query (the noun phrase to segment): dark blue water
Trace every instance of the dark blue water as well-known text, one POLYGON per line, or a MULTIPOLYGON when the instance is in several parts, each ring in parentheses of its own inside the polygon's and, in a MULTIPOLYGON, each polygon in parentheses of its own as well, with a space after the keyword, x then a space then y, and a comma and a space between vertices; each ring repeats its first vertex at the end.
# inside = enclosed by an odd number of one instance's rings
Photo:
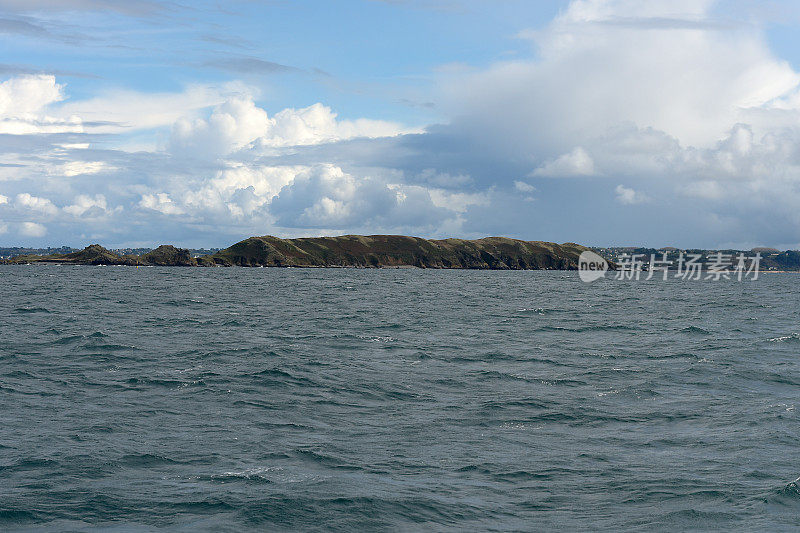
POLYGON ((273 530, 604 530, 699 529, 789 530, 800 524, 800 489, 793 482, 800 474, 800 276, 773 273, 753 282, 603 281, 586 286, 575 273, 395 270, 216 269, 0 266, 0 408, 0 529, 7 530, 273 530))

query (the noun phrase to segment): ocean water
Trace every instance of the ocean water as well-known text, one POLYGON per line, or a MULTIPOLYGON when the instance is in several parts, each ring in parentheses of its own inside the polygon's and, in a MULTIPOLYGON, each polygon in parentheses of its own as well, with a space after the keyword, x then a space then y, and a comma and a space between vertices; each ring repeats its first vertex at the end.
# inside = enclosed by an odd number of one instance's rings
POLYGON ((520 272, 385 270, 116 268, 42 265, 0 267, 0 530, 225 531, 260 530, 520 531, 541 530, 791 530, 800 525, 800 414, 800 276, 774 273, 749 282, 619 281, 580 282, 576 272, 520 272))

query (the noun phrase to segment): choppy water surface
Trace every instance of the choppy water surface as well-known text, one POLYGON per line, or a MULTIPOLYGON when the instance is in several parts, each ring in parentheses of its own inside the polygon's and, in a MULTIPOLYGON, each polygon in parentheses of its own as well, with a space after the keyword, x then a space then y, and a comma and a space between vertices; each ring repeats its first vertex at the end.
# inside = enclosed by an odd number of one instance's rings
POLYGON ((0 266, 0 408, 0 529, 230 530, 255 529, 525 530, 558 529, 704 529, 789 530, 800 523, 800 445, 800 292, 797 275, 764 275, 756 282, 579 282, 576 273, 394 270, 215 269, 0 266))

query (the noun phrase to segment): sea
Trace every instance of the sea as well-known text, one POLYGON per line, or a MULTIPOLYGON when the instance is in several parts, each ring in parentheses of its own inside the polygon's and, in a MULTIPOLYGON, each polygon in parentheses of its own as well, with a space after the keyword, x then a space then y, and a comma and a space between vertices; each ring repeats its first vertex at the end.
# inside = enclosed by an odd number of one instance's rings
POLYGON ((800 525, 800 276, 762 273, 757 280, 580 280, 576 272, 387 269, 213 268, 155 268, 35 265, 0 268, 0 531, 609 531, 696 530, 791 531, 800 525))

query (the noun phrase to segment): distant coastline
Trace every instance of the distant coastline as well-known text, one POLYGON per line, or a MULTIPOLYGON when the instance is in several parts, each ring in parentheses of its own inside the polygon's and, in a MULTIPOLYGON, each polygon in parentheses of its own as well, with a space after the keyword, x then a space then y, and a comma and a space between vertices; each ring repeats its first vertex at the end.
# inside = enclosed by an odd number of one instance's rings
POLYGON ((506 270, 577 270, 579 255, 589 248, 573 243, 560 244, 538 241, 526 241, 501 237, 489 237, 475 240, 455 239, 432 240, 415 237, 393 235, 347 236, 286 239, 271 236, 251 237, 217 252, 196 257, 188 250, 166 244, 141 255, 128 254, 119 255, 95 243, 74 253, 42 255, 21 255, 4 260, 1 264, 22 264, 45 263, 81 265, 170 266, 199 267, 304 267, 331 268, 340 267, 363 268, 414 268, 506 270))

